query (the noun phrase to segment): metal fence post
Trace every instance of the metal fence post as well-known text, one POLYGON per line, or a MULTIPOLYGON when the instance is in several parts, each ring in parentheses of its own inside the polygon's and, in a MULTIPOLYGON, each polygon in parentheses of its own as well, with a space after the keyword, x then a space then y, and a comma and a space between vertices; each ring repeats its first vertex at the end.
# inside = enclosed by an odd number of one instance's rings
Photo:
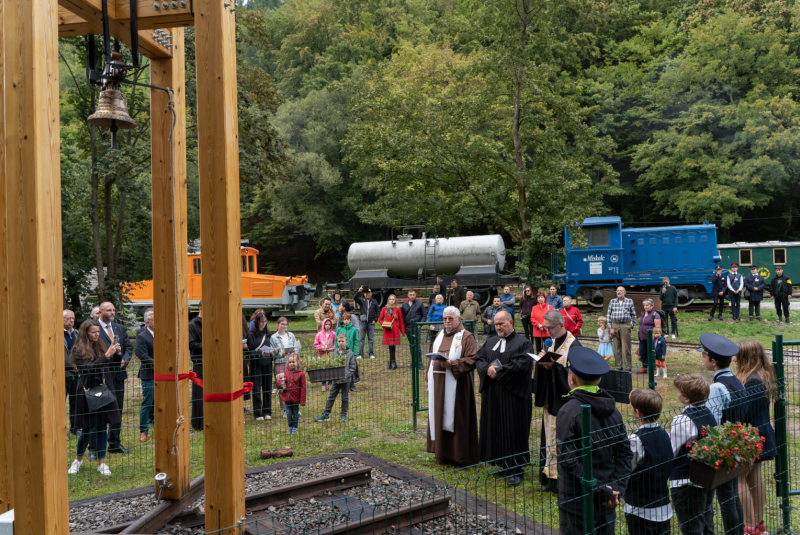
POLYGON ((591 420, 591 406, 587 404, 581 404, 582 430, 582 454, 583 475, 581 482, 583 488, 584 522, 584 535, 595 535, 596 529, 594 522, 594 511, 593 490, 597 484, 597 480, 593 478, 592 455, 591 420))
POLYGON ((777 492, 781 500, 782 520, 783 525, 781 533, 786 534, 790 533, 791 527, 791 514, 792 508, 790 504, 789 487, 789 467, 787 422, 785 376, 783 352, 783 334, 777 334, 773 347, 773 359, 778 383, 779 395, 775 405, 775 422, 778 453, 775 478, 777 483, 777 492))
POLYGON ((648 388, 654 391, 657 385, 654 379, 655 369, 655 356, 653 338, 653 329, 647 329, 647 356, 648 378, 648 388))
POLYGON ((413 430, 417 431, 417 415, 419 404, 419 382, 418 365, 419 361, 418 332, 416 321, 412 320, 410 324, 411 330, 411 345, 410 349, 411 355, 411 366, 412 400, 412 412, 413 430))

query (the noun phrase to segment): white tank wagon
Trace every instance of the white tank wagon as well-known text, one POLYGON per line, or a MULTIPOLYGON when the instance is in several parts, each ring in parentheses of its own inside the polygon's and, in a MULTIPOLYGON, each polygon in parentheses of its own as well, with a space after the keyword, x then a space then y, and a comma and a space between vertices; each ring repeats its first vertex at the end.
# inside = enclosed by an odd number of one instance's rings
POLYGON ((354 274, 350 281, 326 285, 328 290, 356 290, 362 286, 371 288, 374 296, 382 305, 388 294, 419 287, 432 287, 437 274, 443 275, 444 281, 448 286, 453 278, 457 278, 460 286, 465 286, 476 293, 476 299, 483 305, 488 304, 496 293, 496 286, 506 284, 518 284, 519 278, 502 274, 506 268, 505 243, 501 235, 490 235, 444 238, 427 238, 423 232, 422 239, 412 239, 410 235, 402 235, 393 241, 365 242, 352 243, 347 256, 349 269, 354 274))
POLYGON ((347 256, 349 269, 354 273, 367 270, 386 270, 389 277, 422 277, 426 261, 426 240, 428 244, 427 250, 429 274, 433 273, 431 245, 435 246, 435 265, 437 273, 457 273, 463 266, 482 267, 490 267, 492 271, 503 271, 505 267, 505 246, 503 238, 499 235, 486 235, 482 236, 429 239, 400 239, 392 241, 352 243, 347 256))

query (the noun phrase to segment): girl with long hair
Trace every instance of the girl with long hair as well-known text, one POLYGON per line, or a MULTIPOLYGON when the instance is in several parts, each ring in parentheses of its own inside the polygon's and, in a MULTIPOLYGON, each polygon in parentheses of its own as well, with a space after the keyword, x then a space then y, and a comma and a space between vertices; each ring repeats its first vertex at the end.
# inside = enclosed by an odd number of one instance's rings
POLYGON ((272 355, 275 351, 271 344, 271 334, 268 328, 267 318, 264 312, 258 312, 254 317, 254 325, 248 333, 247 340, 248 349, 251 353, 249 358, 250 378, 254 385, 252 393, 253 403, 253 415, 256 421, 271 420, 272 369, 273 359, 272 355))
POLYGON ((91 445, 98 458, 98 472, 104 476, 111 476, 111 472, 105 463, 107 440, 107 426, 117 425, 122 421, 116 398, 109 404, 94 412, 90 411, 84 392, 107 382, 105 375, 114 365, 119 366, 117 352, 120 348, 119 343, 113 343, 108 349, 100 338, 100 324, 94 320, 86 320, 80 326, 75 343, 69 357, 70 362, 77 368, 78 378, 77 412, 74 425, 82 430, 78 441, 76 458, 68 470, 68 474, 77 474, 80 469, 87 446, 91 445))
POLYGON ((386 305, 381 311, 377 322, 383 327, 382 345, 389 346, 389 354, 390 358, 387 367, 388 370, 393 370, 397 368, 396 361, 396 346, 400 345, 402 335, 406 334, 402 312, 400 307, 396 307, 396 296, 392 294, 388 296, 386 305), (392 324, 387 328, 384 324, 392 324))
POLYGON ((754 340, 743 340, 738 342, 739 352, 735 357, 736 367, 736 376, 745 387, 745 398, 739 401, 744 404, 744 423, 757 428, 764 440, 762 452, 759 459, 750 468, 746 468, 738 480, 739 489, 744 515, 745 533, 755 535, 766 531, 763 520, 766 501, 766 491, 761 474, 761 461, 774 459, 777 453, 777 442, 775 433, 770 423, 770 403, 777 400, 777 393, 776 375, 772 364, 769 360, 762 345, 754 340))

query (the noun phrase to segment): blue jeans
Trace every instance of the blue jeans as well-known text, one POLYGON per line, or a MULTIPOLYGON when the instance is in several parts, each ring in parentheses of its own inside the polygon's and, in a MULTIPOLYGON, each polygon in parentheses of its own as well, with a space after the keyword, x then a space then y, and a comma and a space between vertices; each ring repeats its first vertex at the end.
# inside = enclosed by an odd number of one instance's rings
POLYGON ((375 328, 374 324, 364 321, 359 324, 359 348, 358 355, 363 355, 364 342, 368 335, 368 341, 369 355, 374 355, 374 340, 375 328))
POLYGON ((299 424, 299 403, 285 403, 285 407, 287 416, 288 426, 289 429, 297 429, 299 424))
POLYGON ((91 448, 97 455, 98 459, 102 459, 106 457, 107 434, 106 429, 98 430, 96 428, 82 429, 77 445, 77 456, 82 457, 84 454, 87 446, 91 446, 91 448))
POLYGON ((154 421, 154 380, 142 380, 142 399, 140 411, 140 420, 139 424, 140 428, 140 433, 148 433, 150 423, 154 421))

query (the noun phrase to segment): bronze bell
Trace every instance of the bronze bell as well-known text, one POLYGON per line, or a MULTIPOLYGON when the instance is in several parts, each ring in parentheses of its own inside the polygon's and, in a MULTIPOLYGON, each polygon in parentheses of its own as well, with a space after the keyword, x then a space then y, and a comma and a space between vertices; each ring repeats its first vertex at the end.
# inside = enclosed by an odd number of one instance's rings
POLYGON ((127 100, 124 94, 119 91, 119 85, 116 81, 108 80, 99 95, 98 107, 94 114, 88 117, 87 123, 104 128, 110 128, 112 135, 112 148, 117 149, 116 134, 117 131, 131 129, 136 127, 136 123, 129 115, 127 109, 127 100))

